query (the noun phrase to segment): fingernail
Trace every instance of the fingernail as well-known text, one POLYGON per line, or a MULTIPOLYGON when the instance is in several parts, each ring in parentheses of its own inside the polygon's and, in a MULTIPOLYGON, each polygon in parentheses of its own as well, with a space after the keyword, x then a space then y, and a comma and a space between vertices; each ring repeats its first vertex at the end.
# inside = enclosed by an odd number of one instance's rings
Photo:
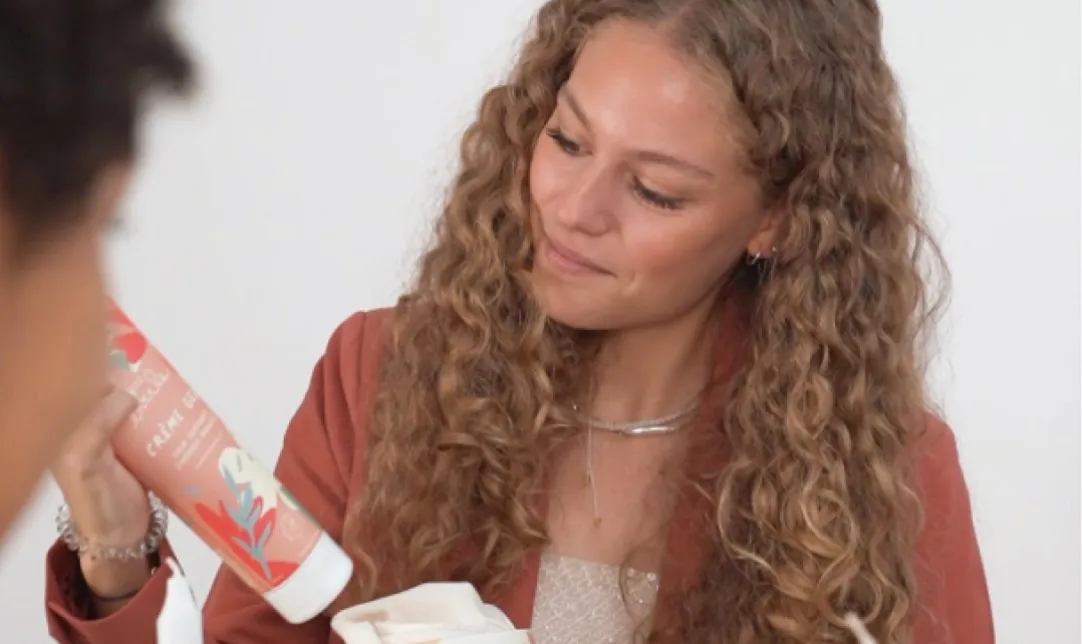
POLYGON ((116 404, 127 413, 132 413, 138 405, 138 400, 132 396, 125 390, 118 388, 112 392, 111 396, 116 400, 116 404))

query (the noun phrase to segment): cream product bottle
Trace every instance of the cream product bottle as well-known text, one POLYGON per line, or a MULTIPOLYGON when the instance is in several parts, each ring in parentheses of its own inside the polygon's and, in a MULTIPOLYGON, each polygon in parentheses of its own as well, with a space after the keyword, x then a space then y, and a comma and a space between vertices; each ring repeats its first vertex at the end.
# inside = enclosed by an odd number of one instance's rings
POLYGON ((159 496, 167 506, 222 558, 225 564, 264 599, 288 622, 301 623, 312 619, 328 608, 349 582, 353 570, 351 560, 264 466, 250 457, 212 411, 112 301, 108 312, 110 380, 138 400, 137 409, 114 436, 113 445, 118 458, 144 486, 159 496))

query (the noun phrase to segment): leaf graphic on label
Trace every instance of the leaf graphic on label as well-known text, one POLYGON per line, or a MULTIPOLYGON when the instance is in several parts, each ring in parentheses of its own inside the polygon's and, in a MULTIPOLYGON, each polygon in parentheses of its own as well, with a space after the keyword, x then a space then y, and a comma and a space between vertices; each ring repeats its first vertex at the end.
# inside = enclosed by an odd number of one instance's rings
POLYGON ((258 520, 262 515, 263 511, 263 501, 261 497, 256 497, 254 502, 252 504, 247 516, 248 524, 251 525, 255 525, 258 520))
POLYGON ((275 509, 271 508, 257 521, 254 527, 254 533, 261 535, 266 532, 268 538, 272 534, 276 523, 277 514, 275 509))
POLYGON ((250 519, 252 512, 253 497, 250 486, 244 486, 243 491, 239 500, 240 506, 237 514, 242 518, 240 522, 242 526, 250 526, 254 523, 250 519))
POLYGON ((131 331, 126 333, 114 335, 112 339, 112 344, 115 349, 123 353, 129 364, 133 365, 138 363, 142 358, 146 352, 148 344, 144 337, 137 331, 131 331))
POLYGON ((238 496, 239 489, 232 474, 227 467, 222 467, 221 472, 226 483, 234 497, 238 496))
POLYGON ((223 505, 228 517, 232 523, 241 528, 245 525, 245 518, 241 515, 239 510, 234 508, 232 504, 228 506, 223 505))
POLYGON ((120 368, 126 371, 131 371, 131 366, 124 352, 113 348, 109 353, 110 361, 120 368))
MULTIPOLYGON (((219 501, 217 514, 206 506, 197 502, 195 506, 196 514, 222 541, 232 552, 240 565, 267 580, 273 585, 288 577, 296 568, 298 564, 285 562, 268 562, 265 558, 263 550, 251 542, 251 533, 243 530, 228 516, 229 510, 219 501)), ((273 525, 273 518, 268 523, 273 525)), ((273 511, 267 514, 272 515, 273 511)))
POLYGON ((271 535, 271 525, 268 523, 264 525, 257 542, 257 548, 262 551, 265 547, 271 535))

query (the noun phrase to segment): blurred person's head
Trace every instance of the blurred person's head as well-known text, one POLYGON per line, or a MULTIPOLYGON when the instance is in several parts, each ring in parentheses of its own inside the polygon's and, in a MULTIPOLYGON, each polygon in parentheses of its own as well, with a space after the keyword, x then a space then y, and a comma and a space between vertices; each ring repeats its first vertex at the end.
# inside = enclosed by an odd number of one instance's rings
POLYGON ((843 600, 861 608, 876 632, 901 637, 915 596, 910 558, 922 511, 906 470, 906 453, 921 425, 924 401, 919 342, 931 309, 920 268, 921 251, 937 252, 918 215, 898 89, 884 57, 879 10, 873 0, 551 0, 541 10, 508 81, 488 91, 461 145, 460 168, 415 285, 396 310, 395 337, 373 419, 366 486, 346 536, 371 574, 362 576, 362 595, 390 592, 436 574, 467 537, 481 552, 456 573, 484 588, 499 588, 513 579, 527 551, 546 543, 545 520, 532 500, 550 473, 550 456, 582 431, 572 407, 586 397, 598 355, 610 340, 706 326, 726 306, 741 306, 747 337, 717 337, 747 358, 730 382, 725 407, 710 427, 729 455, 701 481, 713 500, 711 547, 699 584, 675 600, 684 619, 679 641, 833 641, 846 636, 837 607, 843 600))
POLYGON ((0 535, 69 434, 105 392, 105 320, 102 245, 126 189, 136 160, 141 117, 152 95, 161 91, 175 93, 187 89, 193 71, 189 60, 166 21, 165 3, 155 0, 0 0, 0 446, 0 535))

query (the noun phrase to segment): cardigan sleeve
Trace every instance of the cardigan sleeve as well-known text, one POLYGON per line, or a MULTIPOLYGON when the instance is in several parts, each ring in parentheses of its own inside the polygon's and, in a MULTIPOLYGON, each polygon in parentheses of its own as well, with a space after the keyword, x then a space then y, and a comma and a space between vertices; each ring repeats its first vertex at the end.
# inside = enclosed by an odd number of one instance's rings
POLYGON ((925 523, 918 544, 916 567, 918 588, 918 601, 916 607, 914 641, 923 644, 993 644, 995 640, 989 593, 973 521, 969 495, 960 461, 955 438, 950 428, 937 419, 930 417, 921 464, 921 488, 925 510, 925 523))

